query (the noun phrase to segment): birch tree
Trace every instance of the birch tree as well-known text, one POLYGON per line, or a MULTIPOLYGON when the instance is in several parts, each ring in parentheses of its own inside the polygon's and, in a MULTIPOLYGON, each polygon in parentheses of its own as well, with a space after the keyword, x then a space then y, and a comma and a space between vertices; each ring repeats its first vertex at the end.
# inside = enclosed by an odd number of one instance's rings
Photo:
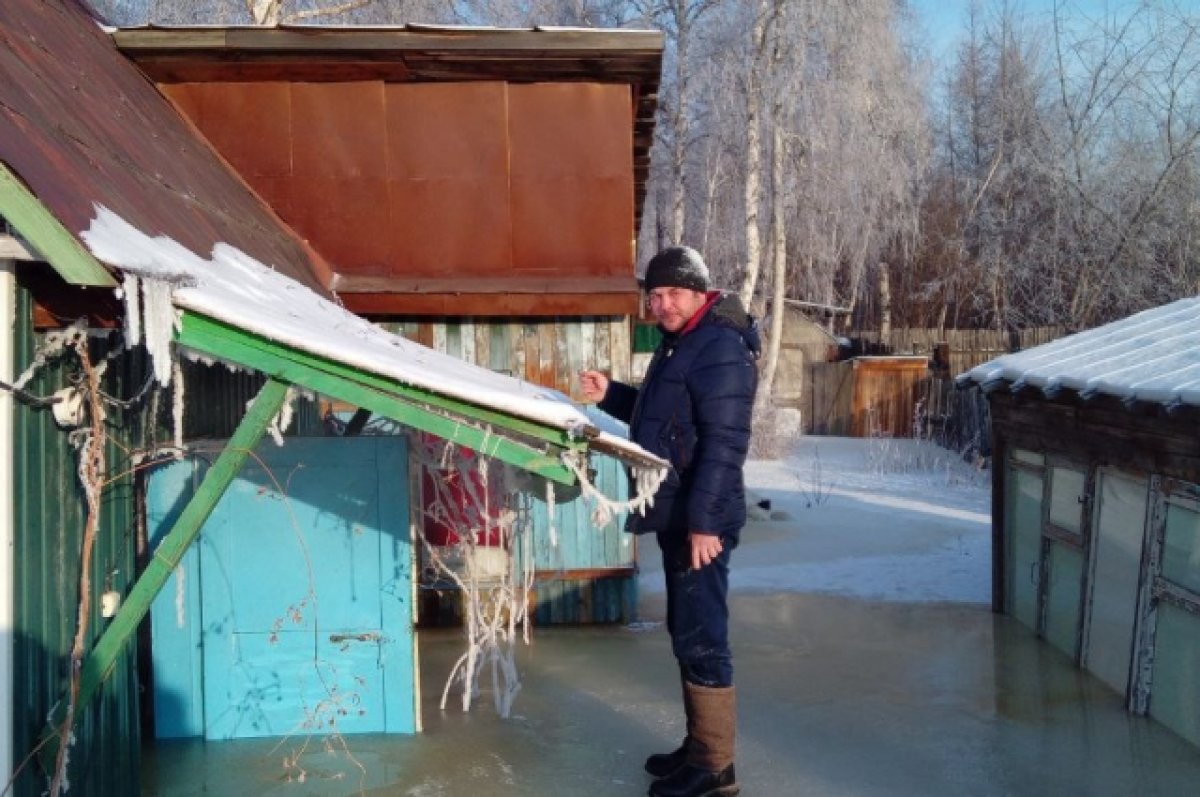
POLYGON ((750 35, 749 67, 744 92, 746 108, 745 133, 744 210, 744 234, 745 240, 744 271, 739 292, 743 305, 750 307, 758 281, 761 252, 759 222, 759 209, 761 201, 760 172, 762 159, 761 126, 761 112, 764 68, 767 57, 768 37, 768 15, 773 9, 777 12, 780 4, 779 0, 772 4, 769 0, 758 0, 750 35))

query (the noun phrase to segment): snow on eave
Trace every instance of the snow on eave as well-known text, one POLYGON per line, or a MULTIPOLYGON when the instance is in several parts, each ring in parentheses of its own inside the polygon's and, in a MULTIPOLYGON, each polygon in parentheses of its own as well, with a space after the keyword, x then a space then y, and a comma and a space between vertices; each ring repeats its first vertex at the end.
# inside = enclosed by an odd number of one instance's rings
MULTIPOLYGON (((177 307, 201 314, 306 353, 336 361, 431 392, 563 430, 591 434, 599 433, 585 413, 558 390, 538 386, 468 363, 390 333, 323 298, 301 284, 273 270, 230 245, 217 244, 210 259, 202 258, 166 236, 148 236, 108 209, 97 204, 95 217, 81 238, 95 257, 131 275, 171 285, 171 302, 177 307)), ((640 461, 658 460, 630 441, 613 438, 609 443, 640 461)))
POLYGON ((1200 406, 1200 392, 1196 383, 1200 376, 1200 298, 1192 297, 1147 310, 1109 324, 1062 338, 1021 352, 1005 355, 971 369, 957 380, 960 386, 973 383, 990 389, 1002 384, 1014 389, 1028 387, 1037 388, 1048 394, 1068 389, 1085 396, 1106 395, 1129 401, 1200 406))

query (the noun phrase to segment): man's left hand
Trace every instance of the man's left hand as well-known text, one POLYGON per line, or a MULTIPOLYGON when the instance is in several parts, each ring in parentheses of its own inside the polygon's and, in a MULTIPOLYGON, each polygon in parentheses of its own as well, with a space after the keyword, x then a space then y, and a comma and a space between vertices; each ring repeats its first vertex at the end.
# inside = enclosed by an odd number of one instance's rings
POLYGON ((723 546, 718 535, 694 531, 689 533, 689 539, 691 551, 691 569, 698 569, 711 563, 723 550, 723 546))

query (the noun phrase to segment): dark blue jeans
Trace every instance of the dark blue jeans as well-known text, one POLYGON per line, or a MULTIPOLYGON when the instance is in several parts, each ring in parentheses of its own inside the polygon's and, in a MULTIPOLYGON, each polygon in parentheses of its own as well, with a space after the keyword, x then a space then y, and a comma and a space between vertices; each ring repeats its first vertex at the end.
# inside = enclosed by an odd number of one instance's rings
POLYGON ((657 537, 662 554, 667 596, 667 623, 673 650, 685 681, 710 688, 732 686, 732 657, 728 641, 728 613, 727 602, 730 549, 727 540, 721 554, 709 564, 697 570, 692 570, 690 545, 686 534, 658 533, 657 537))

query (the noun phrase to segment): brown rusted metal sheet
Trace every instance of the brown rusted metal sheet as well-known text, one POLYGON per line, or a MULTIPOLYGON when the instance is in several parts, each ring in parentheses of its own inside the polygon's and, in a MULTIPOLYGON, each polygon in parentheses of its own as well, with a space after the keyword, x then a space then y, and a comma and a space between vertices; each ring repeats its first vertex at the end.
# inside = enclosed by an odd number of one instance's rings
POLYGON ((617 85, 579 84, 510 85, 509 116, 512 180, 514 271, 521 272, 567 269, 579 275, 632 274, 634 227, 632 148, 632 114, 629 87, 617 85))
POLYGON ((299 234, 308 240, 339 272, 350 270, 377 273, 387 268, 390 255, 389 229, 390 221, 387 182, 380 177, 339 178, 295 176, 290 180, 288 190, 289 211, 285 218, 299 234))
POLYGON ((292 93, 287 83, 228 83, 163 85, 164 94, 202 130, 205 136, 238 173, 247 179, 263 177, 276 178, 289 176, 292 171, 292 147, 279 145, 281 141, 285 142, 290 125, 292 93))
POLYGON ((508 195, 508 177, 502 175, 489 178, 459 178, 390 180, 391 223, 387 233, 391 239, 391 266, 382 272, 347 266, 338 273, 349 277, 365 275, 488 277, 508 276, 512 274, 512 218, 508 195))
POLYGON ((0 4, 0 160, 8 165, 69 230, 77 234, 89 228, 98 206, 105 206, 148 235, 166 235, 205 258, 217 243, 227 243, 324 294, 331 274, 327 265, 278 219, 130 62, 117 52, 110 38, 80 6, 69 0, 6 0, 0 4))
MULTIPOLYGON (((507 87, 503 82, 488 82, 459 84, 388 84, 386 89, 388 135, 386 157, 391 203, 391 275, 502 276, 511 273, 512 221, 509 194, 507 113, 507 87)), ((341 273, 356 276, 350 268, 341 273)))
POLYGON ((393 180, 418 179, 437 179, 506 178, 508 173, 508 87, 504 82, 489 81, 448 85, 427 83, 400 84, 390 83, 386 85, 387 161, 388 176, 393 180))
MULTIPOLYGON (((290 83, 294 85, 384 85, 387 150, 375 160, 389 181, 390 228, 378 232, 390 238, 391 271, 408 275, 631 274, 633 245, 648 178, 662 51, 661 34, 633 31, 515 30, 452 30, 412 26, 399 29, 153 29, 120 31, 114 35, 120 47, 155 79, 165 84, 199 82, 290 83)), ((376 255, 362 256, 361 247, 321 241, 324 231, 300 221, 302 233, 332 260, 341 275, 380 275, 376 255)), ((315 211, 275 205, 287 219, 309 218, 315 211)), ((334 120, 373 120, 349 109, 334 120)), ((285 194, 275 187, 261 190, 274 198, 285 194)), ((293 126, 304 117, 293 108, 293 126)))
POLYGON ((382 158, 386 140, 386 120, 384 110, 384 84, 378 81, 348 83, 291 83, 292 111, 290 132, 292 152, 292 175, 302 177, 354 180, 359 179, 383 179, 387 162, 382 158))
MULTIPOLYGON (((515 284, 530 276, 556 279, 569 295, 585 292, 568 281, 622 276, 628 283, 619 290, 632 292, 634 219, 631 100, 629 86, 578 83, 517 86, 504 83, 387 84, 372 81, 359 83, 289 83, 291 100, 279 98, 279 84, 219 84, 164 87, 204 132, 292 227, 334 265, 339 295, 360 291, 363 279, 377 279, 369 293, 384 293, 416 277, 432 280, 489 281, 509 279, 515 284), (255 125, 241 110, 259 94, 291 123, 255 125), (280 176, 281 152, 291 152, 290 173, 280 176), (266 167, 246 162, 261 151, 266 167), (396 281, 391 288, 379 287, 387 277, 396 281)), ((467 288, 463 293, 495 293, 499 290, 467 288)), ((527 299, 512 304, 528 308, 527 299)))

